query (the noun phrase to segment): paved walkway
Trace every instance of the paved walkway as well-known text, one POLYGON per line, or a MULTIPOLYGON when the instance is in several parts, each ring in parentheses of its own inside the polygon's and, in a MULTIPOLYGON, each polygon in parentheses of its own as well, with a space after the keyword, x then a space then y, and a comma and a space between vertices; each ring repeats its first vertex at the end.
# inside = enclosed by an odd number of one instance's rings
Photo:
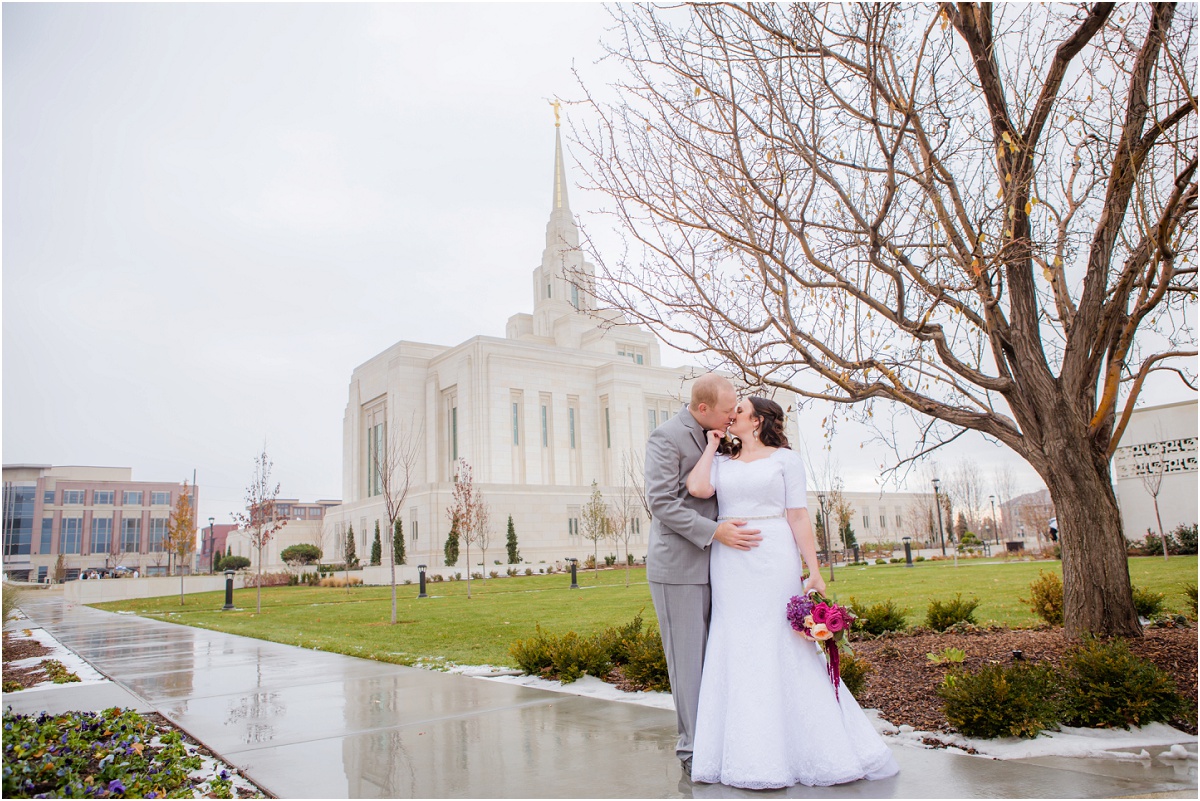
POLYGON ((865 798, 1026 797, 1098 798, 1123 796, 1196 797, 1196 760, 1174 767, 1156 759, 1148 762, 1053 758, 1001 761, 898 746, 893 749, 902 771, 893 779, 827 788, 796 787, 785 791, 747 791, 683 781, 674 755, 674 713, 637 705, 585 698, 326 653, 72 605, 53 595, 40 593, 22 606, 31 619, 117 684, 5 694, 15 711, 104 708, 117 702, 157 710, 273 794, 282 798, 441 797, 629 797, 638 798, 767 796, 865 798))

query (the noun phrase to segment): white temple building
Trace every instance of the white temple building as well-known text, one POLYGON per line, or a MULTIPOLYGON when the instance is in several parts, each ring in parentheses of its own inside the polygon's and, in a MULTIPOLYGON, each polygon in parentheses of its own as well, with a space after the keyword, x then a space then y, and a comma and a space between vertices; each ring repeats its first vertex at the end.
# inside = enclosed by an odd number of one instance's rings
MULTIPOLYGON (((374 453, 410 430, 419 433, 416 462, 402 513, 408 564, 442 568, 456 460, 463 458, 472 466, 475 483, 491 506, 491 535, 485 556, 472 546, 470 571, 504 570, 507 518, 512 515, 522 561, 534 565, 590 556, 594 544, 582 536, 581 513, 596 481, 613 513, 621 496, 627 497, 630 553, 639 561, 645 554, 649 525, 638 496, 645 443, 652 429, 680 411, 698 369, 664 367, 655 335, 614 312, 595 313, 592 298, 582 287, 595 272, 579 250, 579 230, 570 210, 560 131, 556 128, 552 204, 540 264, 532 271, 533 311, 510 317, 505 338, 477 336, 452 347, 403 340, 355 368, 351 376, 343 426, 343 504, 325 512, 326 543, 342 543, 352 525, 360 561, 368 554, 377 521, 386 533, 388 518, 374 453)), ((924 496, 906 493, 883 498, 867 493, 864 520, 880 519, 896 541, 904 509, 924 496)), ((623 555, 624 549, 601 541, 598 553, 623 555)), ((325 562, 339 561, 342 548, 326 548, 325 562)), ((461 555, 455 569, 463 570, 467 560, 461 555)))

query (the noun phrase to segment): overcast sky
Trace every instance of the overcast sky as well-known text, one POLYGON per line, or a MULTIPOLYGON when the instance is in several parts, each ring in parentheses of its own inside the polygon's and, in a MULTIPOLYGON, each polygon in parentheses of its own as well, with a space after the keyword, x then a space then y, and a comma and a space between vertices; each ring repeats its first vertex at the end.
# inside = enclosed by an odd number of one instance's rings
MULTIPOLYGON (((132 466, 135 480, 188 480, 196 469, 201 490, 200 516, 224 522, 241 504, 255 456, 265 440, 283 496, 311 500, 341 497, 341 432, 352 369, 400 339, 452 345, 478 334, 502 337, 509 315, 532 310, 530 272, 539 263, 550 204, 554 127, 548 97, 579 97, 571 65, 597 86, 611 76, 596 62, 608 15, 599 5, 5 4, 3 13, 3 462, 132 466)), ((871 489, 887 453, 859 445, 860 429, 844 427, 837 450, 851 489, 871 489)), ((1001 462, 1017 466, 1023 490, 1036 488, 1035 476, 1009 453, 977 438, 940 458, 947 465, 969 452, 986 470, 1001 462)), ((603 198, 575 190, 570 203, 596 235, 603 198)))

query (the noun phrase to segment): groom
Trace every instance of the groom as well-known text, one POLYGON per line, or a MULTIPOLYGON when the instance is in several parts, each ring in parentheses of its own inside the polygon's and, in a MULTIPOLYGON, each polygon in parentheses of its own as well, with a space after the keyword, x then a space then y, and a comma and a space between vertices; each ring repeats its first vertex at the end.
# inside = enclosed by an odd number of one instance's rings
POLYGON ((731 520, 717 524, 717 498, 701 499, 689 495, 685 481, 706 448, 706 430, 726 429, 735 417, 737 399, 733 385, 725 378, 711 372, 697 379, 691 387, 691 401, 679 414, 654 430, 648 439, 645 463, 645 489, 652 519, 647 560, 647 576, 665 650, 679 733, 676 751, 686 775, 690 775, 701 675, 710 615, 709 547, 714 540, 735 549, 748 550, 762 540, 757 529, 744 529, 745 521, 731 520))

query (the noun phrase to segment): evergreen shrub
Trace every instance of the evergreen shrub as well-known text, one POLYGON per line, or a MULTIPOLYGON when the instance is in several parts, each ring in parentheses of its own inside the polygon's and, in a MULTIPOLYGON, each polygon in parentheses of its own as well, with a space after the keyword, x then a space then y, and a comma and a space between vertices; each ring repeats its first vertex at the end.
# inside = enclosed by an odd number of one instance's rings
POLYGON ((1053 626, 1061 626, 1063 622, 1063 610, 1064 606, 1062 578, 1056 573, 1045 573, 1039 569, 1039 577, 1030 584, 1030 598, 1019 600, 1030 605, 1030 611, 1047 623, 1053 626))
POLYGON ((1060 664, 1063 697, 1062 704, 1062 719, 1068 725, 1095 728, 1102 728, 1139 726, 1158 721, 1167 721, 1182 710, 1184 703, 1170 676, 1152 663, 1133 654, 1124 639, 1105 640, 1089 637, 1069 651, 1060 664))
POLYGON ((854 630, 874 635, 880 635, 889 631, 903 631, 907 628, 906 615, 907 610, 900 607, 891 599, 868 606, 860 606, 853 596, 850 600, 850 607, 857 616, 854 625, 854 630))
POLYGON ((1132 589, 1134 605, 1138 615, 1143 618, 1150 619, 1161 612, 1165 596, 1159 593, 1133 585, 1132 589))
POLYGON ((221 570, 238 570, 249 567, 252 561, 247 557, 241 556, 227 556, 221 560, 221 570))
POLYGON ((975 597, 965 600, 959 592, 953 600, 942 601, 937 599, 932 599, 927 610, 926 619, 926 626, 936 631, 942 631, 958 623, 976 624, 974 613, 981 601, 975 597))
POLYGON ((1192 582, 1184 585, 1184 594, 1191 608, 1193 617, 1197 616, 1197 582, 1192 582))
POLYGON ((864 659, 856 657, 849 653, 841 653, 839 663, 839 669, 841 680, 847 690, 857 698, 865 687, 866 677, 874 668, 864 659))
POLYGON ((992 738, 1006 736, 1034 738, 1044 729, 1055 728, 1058 720, 1053 668, 1049 665, 1021 661, 1008 666, 996 663, 987 664, 974 673, 959 669, 951 670, 936 690, 943 702, 943 711, 949 723, 967 737, 992 738))

